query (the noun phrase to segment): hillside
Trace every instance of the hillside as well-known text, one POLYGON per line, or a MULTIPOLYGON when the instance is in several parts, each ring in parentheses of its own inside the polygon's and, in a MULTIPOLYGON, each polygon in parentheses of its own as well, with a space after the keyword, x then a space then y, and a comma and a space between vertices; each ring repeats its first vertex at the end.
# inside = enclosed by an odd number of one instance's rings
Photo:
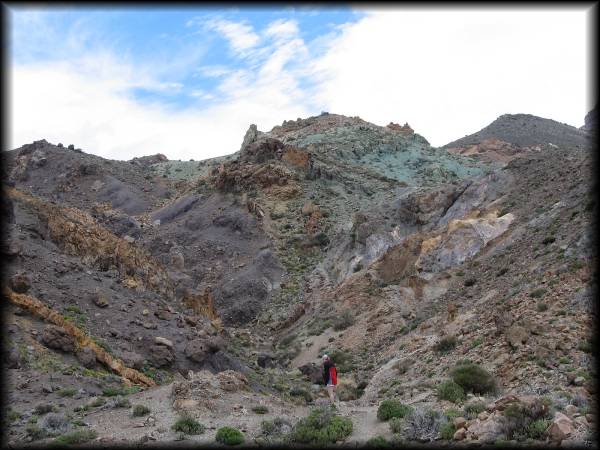
POLYGON ((262 133, 253 124, 231 155, 204 161, 169 161, 163 154, 116 162, 42 140, 5 153, 6 272, 8 399, 11 406, 7 442, 49 443, 59 435, 92 430, 100 443, 143 443, 184 439, 213 443, 218 426, 239 427, 248 443, 260 445, 293 441, 299 420, 325 401, 319 365, 322 353, 332 354, 340 373, 338 413, 353 422, 346 442, 363 443, 373 437, 414 442, 440 441, 590 444, 596 421, 592 334, 595 255, 592 235, 597 205, 592 193, 591 132, 530 115, 505 115, 475 134, 436 149, 407 125, 376 126, 359 118, 327 113, 287 122, 262 133), (414 411, 396 428, 377 418, 378 406, 386 399, 398 400, 414 411), (183 436, 170 428, 184 411, 207 426, 204 434, 183 436), (490 382, 486 388, 448 383, 455 369, 469 367, 490 382), (135 418, 130 411, 135 403, 150 407, 149 415, 135 418), (536 416, 511 417, 506 411, 537 410, 536 416), (433 418, 425 428, 417 424, 421 413, 433 418), (269 409, 265 417, 252 410, 260 405, 269 409), (270 428, 262 420, 284 420, 270 428))

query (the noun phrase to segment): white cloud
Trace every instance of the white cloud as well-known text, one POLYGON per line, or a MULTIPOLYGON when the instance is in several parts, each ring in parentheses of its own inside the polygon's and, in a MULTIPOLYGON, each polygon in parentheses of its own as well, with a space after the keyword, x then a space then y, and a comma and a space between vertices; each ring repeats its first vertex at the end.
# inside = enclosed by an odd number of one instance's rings
MULTIPOLYGON (((161 58, 166 64, 134 63, 124 55, 117 55, 103 46, 86 53, 75 41, 70 44, 82 54, 54 63, 23 62, 12 66, 11 149, 40 138, 81 147, 84 151, 115 159, 124 159, 161 152, 173 159, 200 159, 236 152, 250 122, 264 131, 285 120, 312 115, 323 110, 362 118, 381 125, 393 122, 407 123, 437 146, 482 128, 502 113, 530 113, 576 125, 582 124, 587 105, 587 24, 584 11, 534 12, 462 11, 374 10, 352 23, 324 30, 325 34, 307 44, 300 37, 297 22, 276 20, 257 32, 248 24, 215 19, 209 25, 226 37, 237 57, 236 65, 197 65, 204 48, 179 48, 171 58, 161 58), (182 110, 167 104, 141 102, 128 93, 135 86, 162 92, 181 92, 197 100, 197 104, 182 110), (187 73, 216 78, 219 83, 215 89, 189 88, 169 75, 187 73)), ((189 26, 206 24, 198 19, 189 26)), ((26 20, 40 21, 33 15, 26 20)))
POLYGON ((206 28, 217 31, 223 35, 228 41, 233 51, 237 53, 242 53, 246 50, 253 48, 259 43, 260 39, 259 35, 254 32, 252 26, 242 22, 236 22, 222 19, 206 21, 205 24, 206 28))
POLYGON ((317 96, 329 111, 349 115, 358 115, 365 119, 382 125, 390 122, 407 122, 434 145, 441 145, 480 129, 503 113, 529 113, 580 126, 586 111, 586 50, 587 40, 585 12, 564 10, 507 11, 486 9, 480 11, 448 10, 431 10, 379 10, 372 12, 357 23, 345 26, 341 34, 331 42, 324 56, 313 62, 311 68, 318 81, 317 96))

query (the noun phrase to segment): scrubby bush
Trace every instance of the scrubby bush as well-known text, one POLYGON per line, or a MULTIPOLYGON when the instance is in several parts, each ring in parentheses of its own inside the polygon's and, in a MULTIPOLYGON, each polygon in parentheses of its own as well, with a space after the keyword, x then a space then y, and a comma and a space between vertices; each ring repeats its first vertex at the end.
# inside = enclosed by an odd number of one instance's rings
POLYGON ((30 437, 32 441, 39 440, 44 438, 47 436, 47 432, 41 428, 36 424, 31 423, 26 426, 25 430, 26 434, 30 437))
POLYGON ((48 413, 52 411, 54 407, 50 404, 39 404, 35 407, 34 412, 34 414, 39 415, 43 415, 48 413))
POLYGON ((412 408, 410 406, 402 404, 400 401, 389 399, 391 400, 385 400, 381 402, 378 408, 377 414, 377 418, 381 421, 386 421, 392 418, 402 418, 411 412, 412 408))
POLYGON ((471 420, 477 417, 477 415, 486 410, 486 405, 482 402, 473 402, 466 405, 465 405, 464 409, 464 413, 467 419, 471 420))
POLYGON ((261 422, 262 437, 266 439, 268 443, 280 442, 288 437, 292 429, 291 423, 284 419, 278 417, 272 420, 266 420, 261 422))
POLYGON ((473 285, 477 283, 475 282, 478 281, 474 278, 469 278, 464 281, 464 286, 468 287, 473 286, 473 285))
POLYGON ((352 433, 353 428, 351 419, 345 417, 337 416, 332 408, 326 407, 322 407, 312 410, 308 417, 302 419, 294 426, 290 437, 292 442, 306 444, 327 445, 343 440, 352 433))
POLYGON ((269 412, 269 410, 266 406, 262 405, 259 405, 252 408, 252 411, 257 414, 265 414, 269 412))
POLYGON ((333 324, 333 330, 338 331, 343 330, 354 324, 355 318, 353 314, 350 310, 345 310, 338 316, 333 318, 332 322, 333 324))
POLYGON ((133 417, 141 417, 149 414, 151 410, 148 406, 138 404, 133 407, 132 414, 133 417))
POLYGON ((366 443, 367 447, 372 448, 386 448, 391 447, 391 444, 382 436, 375 436, 377 437, 370 438, 366 443))
POLYGON ((96 431, 88 429, 84 429, 71 432, 58 437, 53 441, 53 444, 58 445, 74 445, 83 444, 92 440, 96 439, 97 435, 96 431))
POLYGON ((41 428, 45 430, 47 434, 52 436, 58 434, 67 432, 70 428, 70 424, 68 420, 64 415, 60 414, 49 414, 44 417, 40 424, 41 428))
POLYGON ((496 384, 495 380, 491 374, 481 367, 471 362, 463 362, 458 365, 452 370, 451 375, 453 381, 462 387, 467 392, 472 392, 478 394, 492 393, 496 391, 496 384))
POLYGON ((289 392, 291 396, 303 398, 307 403, 312 401, 312 395, 306 389, 300 388, 292 388, 289 392))
POLYGON ((335 364, 338 372, 343 373, 351 372, 354 368, 354 362, 352 356, 349 352, 343 350, 339 350, 335 349, 328 353, 331 358, 335 364))
POLYGON ((451 422, 444 422, 440 427, 440 435, 442 439, 447 440, 452 440, 454 435, 456 431, 456 429, 455 425, 451 422))
POLYGON ((545 431, 549 425, 549 420, 552 416, 552 410, 547 401, 536 399, 533 403, 529 404, 515 403, 508 405, 504 411, 502 419, 502 428, 507 439, 522 441, 528 439, 541 439, 544 435, 545 431))
POLYGON ((188 415, 183 415, 178 419, 172 427, 173 430, 184 433, 190 435, 196 435, 204 433, 205 429, 204 425, 200 423, 192 417, 188 415))
POLYGON ((455 336, 447 336, 442 338, 439 342, 434 345, 434 350, 439 353, 447 353, 451 351, 455 348, 457 344, 457 340, 455 336))
POLYGON ((114 408, 127 408, 131 407, 130 401, 125 397, 119 396, 117 398, 111 401, 111 405, 110 406, 114 408))
POLYGON ((539 298, 543 296, 546 292, 546 289, 542 288, 539 288, 534 290, 528 295, 533 298, 539 298))
POLYGON ((446 418, 437 411, 431 410, 415 409, 404 420, 403 434, 407 439, 422 442, 432 441, 438 438, 441 426, 446 422, 446 418))
POLYGON ((215 440, 220 443, 226 445, 236 445, 240 444, 244 442, 244 436, 242 432, 235 428, 226 426, 219 429, 216 434, 215 440))
POLYGON ((458 403, 464 401, 466 397, 464 390, 461 386, 452 380, 448 380, 441 383, 437 388, 437 393, 438 399, 450 401, 454 403, 458 403))
POLYGON ((392 417, 389 421, 389 426, 392 433, 397 434, 401 433, 402 429, 403 421, 403 419, 399 417, 392 417))
POLYGON ((59 397, 73 397, 77 391, 75 389, 71 388, 65 388, 67 389, 62 389, 57 392, 59 393, 57 393, 59 397))

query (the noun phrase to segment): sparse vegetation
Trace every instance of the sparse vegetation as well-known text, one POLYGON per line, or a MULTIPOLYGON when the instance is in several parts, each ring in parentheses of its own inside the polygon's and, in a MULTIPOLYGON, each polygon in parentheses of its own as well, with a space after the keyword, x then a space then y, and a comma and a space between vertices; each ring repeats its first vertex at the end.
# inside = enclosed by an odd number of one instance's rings
POLYGON ((355 319, 353 313, 349 310, 345 310, 338 316, 333 318, 332 322, 333 324, 333 329, 336 331, 340 331, 345 329, 349 327, 354 324, 355 319))
POLYGON ((375 436, 377 437, 370 438, 366 443, 367 447, 372 448, 386 448, 391 447, 391 443, 386 440, 383 436, 375 436))
POLYGON ((452 335, 443 337, 440 341, 435 344, 433 348, 437 353, 448 353, 454 349, 457 344, 457 338, 452 335))
POLYGON ((219 429, 216 434, 215 440, 220 443, 226 445, 238 445, 244 442, 244 436, 242 432, 235 428, 226 426, 219 429))
POLYGON ((403 422, 403 418, 397 417, 392 417, 389 421, 389 426, 392 433, 397 434, 401 433, 402 429, 403 422))
POLYGON ((538 288, 530 292, 529 296, 533 298, 540 298, 544 296, 546 292, 546 289, 542 288, 538 288))
POLYGON ((462 362, 455 367, 451 372, 451 376, 454 382, 462 387, 467 392, 472 392, 478 394, 492 393, 496 391, 496 382, 492 375, 484 369, 477 365, 471 362, 462 362))
POLYGON ((452 380, 448 380, 438 385, 437 392, 438 399, 450 401, 454 403, 459 403, 465 400, 466 396, 464 389, 458 384, 452 380))
POLYGON ((201 434, 205 432, 205 426, 192 417, 188 415, 184 415, 178 418, 178 419, 172 427, 173 430, 177 432, 181 432, 188 435, 196 435, 201 434))
POLYGON ((386 421, 392 418, 403 418, 412 411, 411 407, 403 404, 399 401, 390 399, 381 402, 378 408, 377 414, 377 418, 381 421, 386 421))
POLYGON ((338 441, 342 441, 351 434, 353 428, 351 419, 346 417, 337 416, 332 408, 326 407, 313 409, 307 418, 302 419, 294 426, 290 437, 292 442, 303 444, 310 444, 323 445, 332 444, 338 441))
POLYGON ((75 390, 77 389, 69 388, 65 388, 67 389, 62 389, 57 392, 59 393, 57 393, 59 397, 73 397, 77 391, 75 390))
POLYGON ((526 405, 519 403, 515 403, 508 405, 504 411, 502 422, 503 431, 507 438, 512 440, 523 441, 527 439, 538 439, 542 438, 549 424, 549 420, 552 415, 551 408, 547 401, 537 399, 534 403, 526 405))
POLYGON ((262 405, 259 405, 252 408, 252 411, 257 414, 265 414, 269 412, 269 410, 266 406, 262 405))
POLYGON ((455 432, 456 432, 456 428, 452 422, 445 422, 447 423, 443 423, 440 427, 440 434, 442 439, 447 440, 452 440, 455 432))
POLYGON ((423 442, 432 441, 438 438, 441 426, 446 422, 446 418, 438 411, 427 409, 415 409, 404 419, 403 436, 410 440, 423 442))
POLYGON ((53 411, 53 406, 50 404, 38 404, 34 409, 34 413, 39 416, 39 415, 43 415, 53 411))
POLYGON ((82 429, 67 433, 62 435, 56 438, 53 442, 53 444, 58 445, 77 445, 86 443, 93 440, 97 438, 97 432, 93 430, 87 429, 82 429))
POLYGON ((465 404, 464 411, 465 417, 470 420, 476 418, 478 414, 486 410, 486 406, 484 403, 480 402, 473 402, 466 405, 465 404))
POLYGON ((133 407, 132 412, 132 416, 135 417, 139 417, 147 415, 151 412, 150 408, 144 405, 142 405, 138 404, 133 407))

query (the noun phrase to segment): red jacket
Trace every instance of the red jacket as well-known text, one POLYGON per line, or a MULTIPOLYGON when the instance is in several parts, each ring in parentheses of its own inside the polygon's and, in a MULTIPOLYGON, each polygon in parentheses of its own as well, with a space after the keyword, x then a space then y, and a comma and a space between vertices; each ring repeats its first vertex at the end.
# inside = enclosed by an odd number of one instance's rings
POLYGON ((335 385, 337 385, 337 370, 335 366, 331 366, 329 369, 329 379, 330 379, 332 384, 335 385))

